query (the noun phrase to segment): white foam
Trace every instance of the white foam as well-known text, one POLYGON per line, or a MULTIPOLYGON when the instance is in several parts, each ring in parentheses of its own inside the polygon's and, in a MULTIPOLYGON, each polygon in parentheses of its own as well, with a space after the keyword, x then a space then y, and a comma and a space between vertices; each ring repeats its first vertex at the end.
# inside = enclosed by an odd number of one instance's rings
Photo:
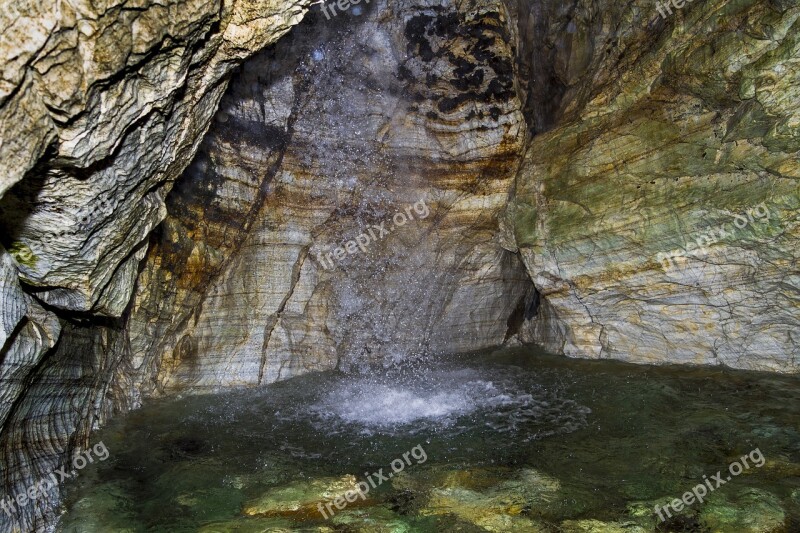
POLYGON ((470 412, 474 409, 474 401, 462 390, 440 392, 419 390, 388 386, 363 380, 348 383, 344 388, 325 395, 321 402, 313 405, 310 409, 319 414, 328 413, 346 422, 363 424, 369 426, 392 426, 412 423, 421 419, 441 419, 470 412))
POLYGON ((311 418, 319 429, 330 432, 351 431, 354 425, 360 427, 362 432, 413 432, 420 429, 453 427, 463 417, 473 415, 479 418, 465 425, 474 427, 475 421, 495 431, 512 433, 521 427, 539 426, 534 437, 574 429, 583 425, 588 410, 569 400, 562 399, 537 385, 518 383, 518 375, 513 372, 494 372, 489 377, 471 368, 400 376, 347 376, 330 384, 314 402, 294 415, 306 419, 311 418))

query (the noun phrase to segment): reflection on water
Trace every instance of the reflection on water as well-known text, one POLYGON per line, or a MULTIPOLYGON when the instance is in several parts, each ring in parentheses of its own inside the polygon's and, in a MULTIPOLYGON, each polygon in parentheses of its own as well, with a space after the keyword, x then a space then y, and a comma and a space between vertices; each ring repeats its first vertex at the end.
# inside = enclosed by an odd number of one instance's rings
POLYGON ((157 401, 116 420, 94 437, 106 443, 112 455, 106 463, 91 465, 70 486, 61 531, 205 531, 754 531, 800 531, 800 382, 799 378, 717 370, 638 367, 619 363, 577 361, 545 355, 529 347, 496 352, 352 374, 327 373, 297 378, 257 390, 235 391, 219 395, 157 401), (421 443, 429 459, 423 464, 416 464, 326 520, 313 509, 335 497, 337 488, 378 470, 421 443), (764 467, 750 469, 712 493, 704 503, 691 505, 662 524, 655 515, 655 505, 667 503, 758 446, 766 459, 764 467))

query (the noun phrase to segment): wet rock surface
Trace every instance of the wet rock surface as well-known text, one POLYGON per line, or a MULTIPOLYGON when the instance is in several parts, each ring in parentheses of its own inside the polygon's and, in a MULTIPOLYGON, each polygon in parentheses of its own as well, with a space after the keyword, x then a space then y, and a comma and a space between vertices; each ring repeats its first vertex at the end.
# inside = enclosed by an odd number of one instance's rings
MULTIPOLYGON (((311 371, 393 361, 422 353, 466 351, 510 341, 534 341, 565 355, 653 363, 700 363, 797 373, 798 279, 798 7, 789 2, 705 0, 662 18, 651 2, 613 3, 498 1, 372 2, 326 20, 316 9, 300 29, 268 48, 303 18, 308 2, 242 1, 220 3, 200 1, 166 3, 15 3, 3 11, 0 66, 0 384, 4 491, 14 495, 68 461, 86 442, 90 431, 149 396, 267 383, 311 371), (394 230, 360 249, 355 240, 383 222, 394 230), (395 227, 395 214, 416 217, 395 227)), ((22 509, 23 527, 41 528, 55 518, 56 490, 22 509)))
POLYGON ((508 319, 532 289, 520 261, 497 243, 498 218, 508 198, 525 139, 525 125, 514 84, 514 28, 502 3, 487 2, 477 15, 450 7, 404 3, 367 5, 357 17, 352 13, 329 21, 316 13, 277 45, 249 61, 232 83, 198 156, 176 186, 168 206, 170 211, 145 261, 127 325, 134 368, 140 369, 144 388, 204 390, 230 385, 259 385, 310 371, 347 367, 379 361, 396 361, 424 354, 467 351, 501 344, 513 332, 508 319))
POLYGON ((626 5, 611 5, 593 17, 562 22, 574 42, 582 40, 587 46, 563 49, 567 60, 559 79, 572 80, 557 112, 557 125, 531 140, 507 214, 513 237, 506 246, 519 251, 543 300, 530 336, 551 350, 573 356, 618 359, 644 363, 722 364, 738 368, 787 372, 798 372, 798 261, 800 199, 797 124, 799 10, 795 5, 767 2, 702 2, 662 19, 648 1, 626 5), (608 31, 599 25, 601 20, 618 30, 608 31))
MULTIPOLYGON (((303 17, 307 2, 252 1, 218 2, 200 0, 185 2, 140 2, 135 5, 116 2, 7 2, 0 17, 3 34, 0 44, 0 139, 0 236, 2 269, 0 319, 2 326, 2 392, 6 407, 2 437, 5 494, 17 494, 64 462, 115 400, 105 396, 119 358, 107 353, 109 337, 102 324, 112 325, 129 303, 151 230, 167 215, 163 202, 174 180, 190 161, 223 94, 232 69, 245 58, 278 38, 303 17), (62 359, 57 349, 42 357, 57 342, 65 320, 95 322, 96 330, 60 344, 71 352, 62 359)), ((52 519, 56 490, 21 509, 19 517, 22 529, 39 528, 52 519)))

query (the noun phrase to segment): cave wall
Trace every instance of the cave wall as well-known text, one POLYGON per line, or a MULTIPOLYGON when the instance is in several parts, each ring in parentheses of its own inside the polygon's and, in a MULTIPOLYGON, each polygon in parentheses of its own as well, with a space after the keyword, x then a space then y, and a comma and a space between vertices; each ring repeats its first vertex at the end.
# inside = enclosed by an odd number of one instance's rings
POLYGON ((550 73, 567 89, 554 115, 559 123, 532 139, 516 184, 516 194, 507 211, 508 249, 520 252, 544 303, 529 335, 552 351, 582 357, 619 359, 643 363, 723 364, 740 369, 797 372, 800 355, 800 281, 798 227, 800 209, 798 103, 800 92, 800 8, 795 2, 703 1, 661 17, 649 1, 620 4, 581 2, 580 15, 563 25, 563 34, 573 38, 554 47, 565 51, 578 41, 588 45, 554 63, 550 73))
MULTIPOLYGON (((104 394, 119 358, 106 341, 109 330, 116 336, 120 327, 114 323, 128 305, 151 231, 165 216, 164 198, 195 152, 225 90, 231 71, 245 58, 277 39, 302 18, 309 2, 260 0, 221 2, 200 0, 167 2, 5 2, 0 13, 3 34, 0 40, 0 195, 0 389, 2 396, 2 495, 17 494, 67 460, 79 446, 103 410, 104 394), (80 351, 86 343, 96 347, 90 352, 80 351)), ((58 498, 58 488, 21 509, 12 519, 0 512, 0 528, 40 529, 55 517, 52 506, 58 498)))
MULTIPOLYGON (((167 214, 165 200, 175 180, 197 151, 231 74, 243 58, 275 40, 301 18, 302 4, 216 5, 218 12, 183 9, 186 25, 160 6, 127 12, 124 6, 108 6, 95 31, 72 35, 72 19, 57 20, 49 39, 56 41, 65 35, 89 41, 59 57, 75 69, 119 67, 98 81, 87 73, 71 116, 63 125, 46 105, 55 133, 42 151, 31 141, 31 164, 10 183, 0 203, 3 253, 3 395, 9 402, 0 436, 3 456, 3 496, 17 494, 70 460, 87 442, 88 434, 108 417, 138 404, 141 395, 175 389, 264 383, 306 371, 375 360, 388 346, 396 357, 432 351, 455 351, 499 344, 514 332, 510 319, 532 288, 518 257, 502 249, 497 239, 498 220, 522 155, 526 133, 514 68, 515 29, 502 3, 372 5, 353 29, 346 18, 330 21, 331 32, 297 32, 288 46, 265 50, 240 77, 196 159, 169 199, 169 218, 152 231, 167 214), (367 254, 327 271, 321 267, 320 254, 422 199, 426 214, 393 235, 372 244, 367 254), (314 69, 320 52, 335 60, 314 69), (331 137, 319 141, 321 116, 331 137), (146 36, 153 41, 149 49, 135 40, 146 36), (263 342, 271 327, 275 344, 263 342)), ((57 486, 11 518, 0 516, 1 526, 41 530, 56 519, 59 495, 57 486)), ((56 77, 41 86, 67 94, 56 77)), ((24 98, 43 98, 34 84, 24 98)))
POLYGON ((498 216, 506 205, 527 134, 518 87, 514 51, 519 42, 516 27, 503 3, 487 1, 465 7, 445 2, 376 2, 329 20, 316 11, 281 42, 249 60, 232 83, 198 155, 171 194, 168 217, 153 240, 128 320, 133 363, 143 391, 206 390, 229 385, 260 385, 309 371, 406 360, 428 354, 461 352, 499 345, 515 332, 508 320, 533 290, 519 257, 500 247, 498 216), (336 247, 370 231, 378 238, 340 260, 325 257, 336 247), (410 213, 413 219, 398 227, 392 219, 398 213, 410 213), (380 237, 382 223, 389 233, 380 237))
MULTIPOLYGON (((739 368, 797 372, 798 290, 798 8, 794 1, 704 0, 662 17, 650 2, 480 0, 371 3, 328 20, 317 11, 284 47, 268 47, 302 19, 308 2, 263 1, 114 4, 8 2, 2 16, 0 103, 0 416, 3 494, 15 494, 64 463, 107 417, 136 405, 143 395, 263 383, 309 371, 422 353, 491 346, 519 336, 566 355, 648 362, 720 363, 739 368), (431 213, 330 269, 323 268, 320 255, 423 198, 431 213), (529 278, 539 290, 535 317, 520 326, 516 319, 533 299, 529 278), (258 51, 227 94, 228 80, 241 61, 258 51)), ((16 525, 39 530, 56 517, 57 490, 24 509, 16 525)), ((0 527, 13 525, 0 513, 0 527)))

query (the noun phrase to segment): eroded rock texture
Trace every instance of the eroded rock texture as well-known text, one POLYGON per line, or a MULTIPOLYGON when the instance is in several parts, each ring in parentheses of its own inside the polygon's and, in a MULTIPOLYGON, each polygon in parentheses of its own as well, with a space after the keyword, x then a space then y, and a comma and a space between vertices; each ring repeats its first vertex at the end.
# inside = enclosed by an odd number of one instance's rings
MULTIPOLYGON (((62 320, 82 319, 96 325, 98 317, 118 317, 128 305, 150 232, 165 217, 164 199, 172 183, 190 161, 225 90, 230 71, 246 57, 274 41, 302 18, 308 1, 252 0, 221 2, 192 0, 171 2, 4 2, 0 17, 3 32, 0 41, 0 237, 2 265, 0 323, 0 388, 3 400, 3 478, 7 494, 19 494, 55 463, 63 462, 81 440, 97 414, 116 359, 106 342, 91 353, 82 353, 69 339, 46 359, 44 355, 58 340, 62 320), (58 366, 58 352, 74 364, 58 366), (92 359, 93 363, 80 366, 76 361, 92 359)), ((13 522, 23 530, 40 526, 53 518, 50 504, 58 496, 55 490, 20 509, 13 522)), ((103 334, 91 328, 82 336, 97 341, 103 334)), ((0 521, 8 525, 9 517, 2 512, 0 521)))
POLYGON ((798 260, 800 112, 797 104, 800 91, 800 8, 795 2, 733 2, 711 1, 692 4, 663 20, 648 2, 604 5, 597 11, 579 4, 574 14, 551 29, 560 57, 549 70, 564 95, 557 110, 539 113, 555 118, 556 126, 531 141, 507 217, 515 236, 507 244, 510 249, 519 249, 543 300, 532 337, 551 349, 574 356, 615 358, 638 362, 722 363, 737 368, 797 372, 800 353, 800 270, 798 260))
POLYGON ((516 28, 502 2, 483 2, 480 9, 467 11, 448 4, 378 3, 329 21, 322 16, 311 17, 275 47, 250 60, 231 86, 199 155, 172 194, 168 218, 159 231, 144 268, 129 320, 131 366, 139 371, 145 390, 183 388, 202 390, 223 385, 268 383, 303 372, 380 361, 405 360, 423 354, 466 351, 500 344, 515 331, 509 320, 532 288, 518 257, 502 249, 497 238, 498 216, 506 204, 527 133, 515 81, 516 28), (331 250, 361 236, 364 246, 337 258, 331 250))

